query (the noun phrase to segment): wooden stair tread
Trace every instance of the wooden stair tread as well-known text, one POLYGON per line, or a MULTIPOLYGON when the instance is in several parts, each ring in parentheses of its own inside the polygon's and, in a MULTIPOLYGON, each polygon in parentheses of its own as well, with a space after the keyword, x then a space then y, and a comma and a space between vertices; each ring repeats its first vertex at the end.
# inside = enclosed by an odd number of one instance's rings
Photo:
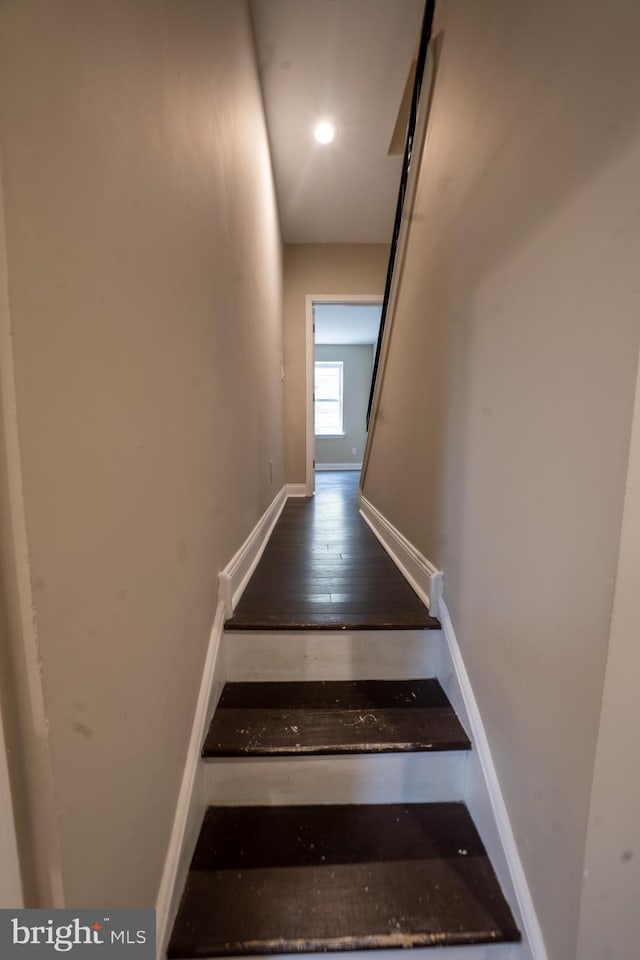
POLYGON ((322 681, 226 684, 204 745, 204 757, 299 755, 366 752, 371 753, 415 751, 465 750, 470 748, 470 742, 438 681, 429 679, 402 681, 322 681))
POLYGON ((167 956, 171 958, 205 957, 373 948, 467 944, 520 940, 520 936, 467 809, 459 803, 397 805, 209 808, 197 847, 167 956))

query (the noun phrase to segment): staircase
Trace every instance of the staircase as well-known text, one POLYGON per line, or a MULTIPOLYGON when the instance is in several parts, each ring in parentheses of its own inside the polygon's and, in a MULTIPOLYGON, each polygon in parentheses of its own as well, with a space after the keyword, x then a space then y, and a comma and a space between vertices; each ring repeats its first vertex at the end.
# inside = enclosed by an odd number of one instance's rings
MULTIPOLYGON (((170 960, 239 956, 252 957, 317 952, 418 950, 456 960, 525 960, 519 931, 464 801, 470 741, 437 679, 442 632, 359 517, 357 484, 337 477, 314 502, 288 502, 239 605, 226 627, 226 682, 203 748, 207 809, 168 948, 170 960)), ((428 0, 425 10, 383 308, 383 325, 389 304, 414 146, 420 92, 435 5, 428 0)), ((373 403, 382 335, 376 353, 369 410, 373 403)), ((419 144, 425 132, 426 107, 421 114, 419 144)))
POLYGON ((520 935, 464 801, 466 764, 472 745, 435 676, 441 635, 439 629, 311 631, 227 630, 225 634, 226 683, 202 750, 208 807, 173 930, 167 957, 177 959, 409 948, 447 948, 446 960, 515 958, 520 935))

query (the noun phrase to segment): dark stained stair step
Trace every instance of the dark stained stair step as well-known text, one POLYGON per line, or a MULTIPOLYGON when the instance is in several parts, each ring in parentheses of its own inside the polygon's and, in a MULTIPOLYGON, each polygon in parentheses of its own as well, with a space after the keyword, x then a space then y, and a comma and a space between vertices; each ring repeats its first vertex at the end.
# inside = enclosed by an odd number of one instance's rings
POLYGON ((379 753, 409 751, 468 750, 470 742, 438 681, 434 679, 399 681, 322 681, 226 684, 204 745, 203 756, 212 757, 355 753, 379 753))
POLYGON ((419 946, 435 946, 516 941, 521 937, 465 805, 458 803, 429 804, 208 808, 168 951, 169 958, 207 957, 419 946))
POLYGON ((225 630, 269 630, 273 631, 332 630, 340 629, 351 630, 412 630, 416 629, 441 630, 441 623, 436 619, 429 616, 425 607, 423 613, 416 615, 403 613, 346 611, 342 612, 311 610, 311 604, 308 610, 290 610, 279 613, 238 613, 225 623, 225 630))

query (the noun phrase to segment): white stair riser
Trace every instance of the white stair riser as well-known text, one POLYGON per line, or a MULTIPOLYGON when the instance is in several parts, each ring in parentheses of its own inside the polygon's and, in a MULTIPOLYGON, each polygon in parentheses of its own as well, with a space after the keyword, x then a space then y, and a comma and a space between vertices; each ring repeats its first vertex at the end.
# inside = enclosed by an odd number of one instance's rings
POLYGON ((313 756, 249 758, 210 758, 204 761, 204 780, 205 802, 210 805, 295 805, 299 804, 436 802, 463 800, 468 751, 437 751, 435 752, 313 756))
POLYGON ((406 631, 352 631, 262 632, 225 632, 224 647, 227 681, 293 681, 316 680, 401 679, 420 679, 436 675, 438 663, 438 652, 442 635, 440 630, 410 630, 406 631))

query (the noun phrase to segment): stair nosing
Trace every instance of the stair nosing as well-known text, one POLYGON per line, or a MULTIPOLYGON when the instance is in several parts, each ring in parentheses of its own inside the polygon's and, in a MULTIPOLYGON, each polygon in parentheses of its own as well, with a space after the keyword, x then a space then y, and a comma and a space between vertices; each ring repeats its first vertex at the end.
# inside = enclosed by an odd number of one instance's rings
POLYGON ((387 743, 383 745, 365 744, 358 745, 332 744, 326 746, 267 748, 249 748, 245 750, 219 749, 202 749, 202 760, 229 759, 237 759, 272 758, 307 756, 323 756, 378 755, 423 753, 428 754, 437 753, 467 754, 472 748, 472 743, 468 740, 454 741, 436 745, 387 743))

